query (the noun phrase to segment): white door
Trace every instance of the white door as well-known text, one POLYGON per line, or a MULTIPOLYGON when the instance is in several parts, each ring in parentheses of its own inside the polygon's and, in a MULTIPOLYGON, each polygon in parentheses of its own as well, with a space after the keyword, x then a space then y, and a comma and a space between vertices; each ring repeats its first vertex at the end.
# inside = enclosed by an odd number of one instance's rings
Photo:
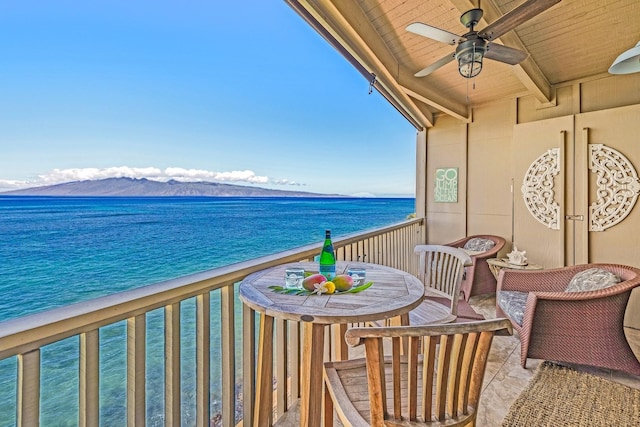
POLYGON ((583 263, 606 262, 640 266, 640 207, 635 206, 640 189, 636 168, 640 166, 640 107, 638 105, 515 125, 514 132, 513 174, 514 178, 514 211, 513 220, 514 244, 521 250, 526 250, 529 261, 550 268, 583 263))
POLYGON ((640 187, 637 174, 640 169, 640 106, 636 105, 608 110, 576 115, 576 141, 581 150, 588 152, 587 160, 588 164, 587 182, 584 193, 588 195, 585 223, 576 237, 577 253, 577 263, 595 262, 613 263, 640 266, 640 206, 636 203, 640 187))
POLYGON ((569 116, 541 121, 515 125, 514 132, 513 166, 514 170, 513 203, 514 207, 513 224, 514 244, 519 251, 525 250, 529 262, 542 265, 546 268, 565 266, 565 240, 566 226, 564 220, 566 209, 565 199, 567 142, 573 139, 573 117, 569 116))

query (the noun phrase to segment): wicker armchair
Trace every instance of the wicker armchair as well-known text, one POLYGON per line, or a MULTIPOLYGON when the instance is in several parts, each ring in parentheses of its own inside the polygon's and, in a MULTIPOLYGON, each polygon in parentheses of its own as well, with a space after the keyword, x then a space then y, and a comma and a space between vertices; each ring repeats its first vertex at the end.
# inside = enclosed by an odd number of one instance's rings
POLYGON ((495 258, 499 252, 505 245, 505 239, 501 237, 493 235, 473 235, 445 245, 458 248, 463 248, 468 241, 473 238, 481 238, 491 240, 495 242, 495 246, 488 251, 477 254, 471 255, 472 261, 472 265, 466 268, 464 277, 461 286, 461 291, 466 302, 471 296, 495 292, 496 288, 496 279, 490 270, 486 260, 490 258, 495 258))
POLYGON ((611 264, 584 264, 547 270, 528 271, 502 270, 498 278, 497 291, 496 316, 509 318, 520 336, 521 344, 521 363, 524 368, 528 357, 600 367, 640 375, 640 363, 634 355, 623 333, 623 318, 632 289, 640 285, 640 269, 628 266, 611 264), (608 271, 620 278, 621 282, 605 289, 577 292, 564 292, 575 274, 590 268, 600 268, 608 271), (503 291, 526 292, 520 305, 522 318, 519 324, 513 309, 504 300, 503 291))

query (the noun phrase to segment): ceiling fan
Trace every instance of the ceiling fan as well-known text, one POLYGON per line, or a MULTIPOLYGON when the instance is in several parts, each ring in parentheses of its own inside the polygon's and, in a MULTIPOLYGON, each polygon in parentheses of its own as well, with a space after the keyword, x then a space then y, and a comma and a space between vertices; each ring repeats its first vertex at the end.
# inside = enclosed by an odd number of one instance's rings
POLYGON ((492 41, 561 1, 562 0, 527 0, 519 6, 502 16, 482 30, 478 31, 474 29, 483 15, 483 10, 479 8, 472 9, 462 14, 459 21, 470 31, 460 36, 445 30, 422 23, 416 22, 407 26, 407 31, 445 43, 452 45, 457 45, 455 52, 444 57, 416 73, 415 77, 423 77, 428 75, 455 59, 458 61, 459 73, 466 78, 476 77, 481 71, 483 58, 491 59, 512 65, 516 65, 528 57, 528 53, 502 45, 494 43, 492 41))

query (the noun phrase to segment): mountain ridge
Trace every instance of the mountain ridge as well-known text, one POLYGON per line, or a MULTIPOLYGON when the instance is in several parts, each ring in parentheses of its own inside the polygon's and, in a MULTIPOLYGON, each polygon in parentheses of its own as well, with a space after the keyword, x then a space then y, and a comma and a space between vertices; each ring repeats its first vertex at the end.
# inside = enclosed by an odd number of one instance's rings
POLYGON ((190 182, 183 182, 172 180, 165 182, 150 180, 146 178, 109 178, 98 180, 90 180, 76 181, 52 185, 0 192, 0 195, 33 196, 85 196, 108 197, 211 197, 347 197, 343 195, 268 189, 264 188, 202 181, 190 182))

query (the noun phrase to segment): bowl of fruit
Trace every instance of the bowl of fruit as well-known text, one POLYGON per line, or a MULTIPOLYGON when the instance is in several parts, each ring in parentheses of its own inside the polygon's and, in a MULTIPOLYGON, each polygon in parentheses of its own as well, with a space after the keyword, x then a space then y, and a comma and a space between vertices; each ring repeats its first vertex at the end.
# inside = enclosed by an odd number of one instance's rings
POLYGON ((311 273, 302 280, 302 289, 292 289, 274 285, 268 287, 275 292, 296 295, 308 295, 337 294, 358 293, 372 286, 372 281, 354 287, 354 282, 352 277, 346 274, 339 274, 330 280, 320 273, 311 273))

